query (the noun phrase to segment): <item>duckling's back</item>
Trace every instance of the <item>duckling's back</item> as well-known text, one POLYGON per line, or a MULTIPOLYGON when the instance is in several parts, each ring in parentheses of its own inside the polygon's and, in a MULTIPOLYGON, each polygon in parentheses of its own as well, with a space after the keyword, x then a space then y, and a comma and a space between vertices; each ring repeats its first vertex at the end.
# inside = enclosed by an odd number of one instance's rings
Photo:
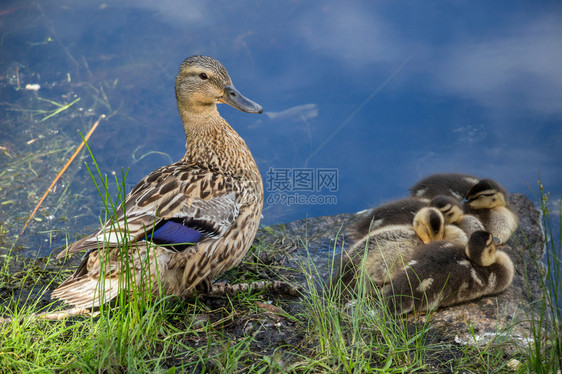
POLYGON ((342 253, 340 264, 333 277, 332 284, 340 282, 353 289, 360 279, 364 279, 367 289, 371 290, 371 283, 380 287, 389 281, 393 273, 403 267, 403 259, 409 256, 416 246, 423 244, 411 225, 389 225, 371 232, 342 253), (360 277, 363 273, 365 278, 360 277), (364 263, 364 270, 361 269, 364 263))
POLYGON ((348 227, 347 231, 350 238, 353 242, 357 242, 373 231, 385 226, 411 224, 416 213, 421 209, 429 204, 429 199, 411 198, 407 198, 390 202, 371 209, 369 213, 348 227))
POLYGON ((411 196, 421 198, 431 199, 439 195, 443 195, 455 197, 459 201, 463 199, 470 188, 475 184, 479 182, 479 178, 471 175, 454 173, 447 173, 445 174, 434 174, 424 178, 416 183, 410 188, 411 196))

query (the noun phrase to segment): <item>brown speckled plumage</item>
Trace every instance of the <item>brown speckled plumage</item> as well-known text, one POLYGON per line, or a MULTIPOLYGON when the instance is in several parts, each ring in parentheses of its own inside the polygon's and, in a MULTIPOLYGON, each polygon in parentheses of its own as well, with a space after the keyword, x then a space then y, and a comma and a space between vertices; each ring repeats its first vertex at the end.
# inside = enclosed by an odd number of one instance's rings
POLYGON ((203 56, 192 56, 181 64, 175 87, 179 111, 186 135, 186 154, 179 162, 157 169, 139 182, 127 196, 123 207, 117 208, 117 216, 108 222, 97 232, 72 244, 57 257, 86 250, 85 258, 76 272, 53 292, 52 296, 79 307, 99 306, 99 279, 104 278, 105 302, 117 296, 119 279, 123 277, 124 266, 130 266, 134 282, 149 290, 156 291, 160 285, 166 295, 185 295, 195 287, 207 289, 214 278, 239 263, 250 247, 259 225, 263 202, 263 186, 259 170, 245 142, 218 113, 216 103, 223 102, 250 113, 261 113, 261 107, 245 98, 235 89, 225 68, 215 59, 203 56), (177 223, 201 234, 201 238, 191 244, 150 242, 152 231, 169 222, 177 223), (123 245, 124 238, 130 245, 123 245))

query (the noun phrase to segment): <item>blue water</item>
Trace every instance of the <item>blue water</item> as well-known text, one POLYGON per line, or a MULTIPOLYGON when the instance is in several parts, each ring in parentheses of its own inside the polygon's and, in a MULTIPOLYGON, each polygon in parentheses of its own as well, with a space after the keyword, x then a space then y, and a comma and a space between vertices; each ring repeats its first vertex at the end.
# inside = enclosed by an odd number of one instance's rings
MULTIPOLYGON (((562 188, 562 7, 559 1, 528 2, 492 2, 479 1, 442 3, 412 2, 262 1, 70 1, 50 0, 41 2, 19 1, 0 5, 0 30, 2 34, 2 68, 5 73, 16 62, 30 83, 41 83, 40 96, 60 95, 76 88, 74 83, 84 81, 104 88, 115 115, 101 123, 90 141, 101 168, 108 173, 129 168, 128 188, 154 169, 184 155, 184 135, 175 104, 174 81, 181 60, 193 54, 211 55, 223 62, 241 93, 264 106, 264 115, 245 114, 223 104, 219 111, 247 142, 261 170, 266 189, 263 225, 310 217, 356 211, 406 195, 409 186, 433 172, 460 172, 496 179, 511 192, 523 193, 535 201, 539 174, 554 206, 560 203, 562 188)), ((85 202, 94 213, 75 223, 72 232, 84 235, 80 227, 95 225, 99 201, 85 202)), ((2 93, 12 95, 6 101, 35 93, 17 91, 3 79, 2 93)), ((66 132, 77 137, 76 128, 85 133, 91 124, 83 120, 67 126, 66 132)), ((86 169, 78 170, 76 189, 90 189, 86 169)), ((94 105, 83 98, 81 110, 93 107, 92 118, 109 111, 101 105, 94 105)), ((17 134, 0 130, 0 137, 16 143, 17 134)), ((48 248, 64 244, 61 237, 48 248)), ((52 226, 66 225, 54 218, 52 226)), ((40 176, 50 181, 55 175, 40 176)))

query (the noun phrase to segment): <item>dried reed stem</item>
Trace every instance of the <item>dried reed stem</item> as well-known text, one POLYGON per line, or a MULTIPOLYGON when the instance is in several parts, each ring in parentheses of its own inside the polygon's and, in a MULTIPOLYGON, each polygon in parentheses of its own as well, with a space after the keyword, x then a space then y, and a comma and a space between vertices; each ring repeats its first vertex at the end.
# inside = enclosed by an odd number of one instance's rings
POLYGON ((45 192, 40 200, 25 223, 23 228, 19 235, 21 237, 25 231, 29 223, 33 218, 36 213, 51 190, 76 157, 90 137, 99 124, 102 118, 106 118, 106 114, 102 114, 94 124, 84 138, 83 142, 79 146, 57 175, 51 184, 45 192))

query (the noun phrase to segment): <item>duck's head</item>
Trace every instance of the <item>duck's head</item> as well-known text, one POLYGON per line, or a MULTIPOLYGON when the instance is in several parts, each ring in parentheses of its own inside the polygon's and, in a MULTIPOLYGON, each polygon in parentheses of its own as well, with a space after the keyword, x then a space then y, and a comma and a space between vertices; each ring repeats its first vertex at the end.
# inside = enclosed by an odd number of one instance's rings
POLYGON ((442 240, 444 236, 444 229, 445 225, 443 216, 437 208, 431 207, 424 207, 415 214, 413 223, 414 229, 417 234, 424 244, 426 244, 435 240, 442 240))
POLYGON ((469 241, 465 249, 467 257, 473 262, 482 266, 490 266, 496 262, 496 246, 500 241, 490 233, 485 231, 476 231, 470 236, 469 241))
POLYGON ((239 110, 250 113, 262 113, 263 109, 260 105, 244 97, 233 85, 230 76, 222 64, 212 57, 195 55, 185 59, 180 66, 179 72, 176 78, 175 89, 178 106, 180 113, 186 112, 199 113, 209 111, 216 111, 216 103, 225 103, 230 105, 239 110))
POLYGON ((464 214, 459 204, 458 200, 450 196, 443 195, 439 195, 431 199, 430 206, 434 207, 440 210, 444 218, 446 224, 459 223, 462 219, 464 214))
POLYGON ((501 206, 507 206, 506 195, 502 187, 495 181, 488 179, 483 179, 472 187, 468 192, 465 199, 469 206, 473 209, 490 209, 501 206))

